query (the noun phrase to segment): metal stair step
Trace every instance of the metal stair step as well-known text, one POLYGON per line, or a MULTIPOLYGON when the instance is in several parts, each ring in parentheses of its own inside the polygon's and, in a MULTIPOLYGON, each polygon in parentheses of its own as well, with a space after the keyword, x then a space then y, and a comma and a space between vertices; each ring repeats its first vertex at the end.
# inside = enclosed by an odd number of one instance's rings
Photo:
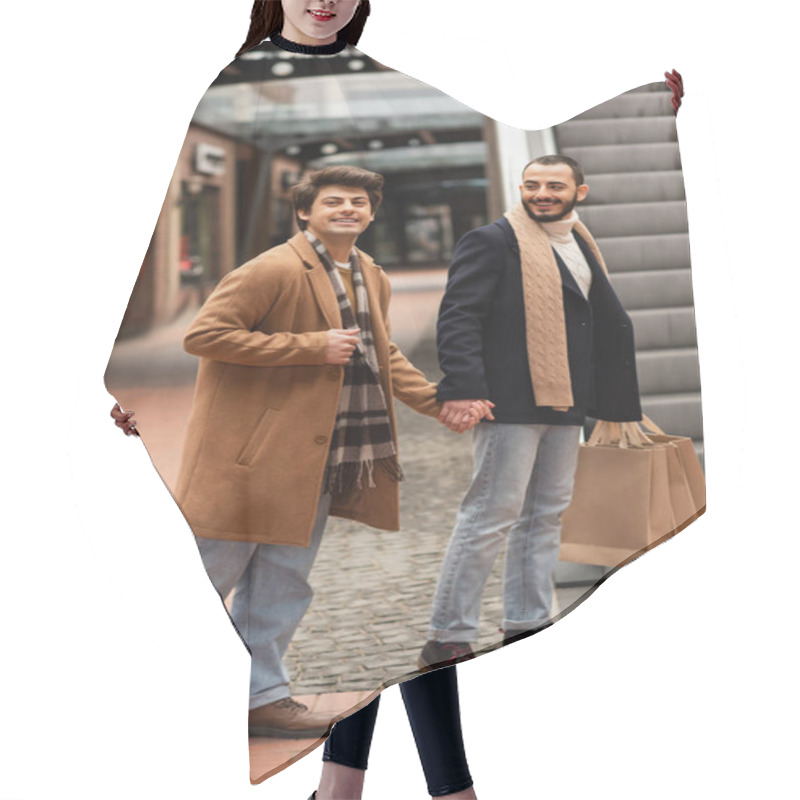
POLYGON ((579 208, 584 208, 596 205, 685 200, 685 192, 683 178, 680 171, 654 171, 648 172, 620 173, 587 175, 586 180, 589 187, 589 193, 579 208))
POLYGON ((559 150, 568 147, 639 144, 645 143, 677 141, 677 130, 674 116, 616 118, 611 121, 603 119, 591 119, 571 120, 555 127, 555 137, 559 150))
POLYGON ((570 120, 628 118, 638 116, 644 117, 667 116, 674 116, 670 101, 671 94, 668 90, 659 92, 640 92, 626 93, 598 105, 576 116, 570 120))
POLYGON ((631 235, 684 233, 688 231, 688 220, 685 201, 667 201, 663 202, 623 204, 582 207, 578 215, 595 237, 610 237, 631 235))
POLYGON ((601 104, 556 127, 555 134, 560 151, 582 162, 591 192, 578 212, 596 239, 611 273, 611 281, 633 321, 637 349, 636 362, 644 411, 670 434, 691 436, 702 463, 704 453, 699 364, 697 350, 685 196, 674 114, 670 105, 670 93, 662 81, 637 88, 601 104))
POLYGON ((688 233, 614 237, 594 237, 611 273, 671 269, 688 269, 690 265, 689 240, 688 233))
POLYGON ((693 297, 691 275, 691 269, 682 270, 662 270, 646 272, 633 272, 611 273, 610 279, 624 307, 629 311, 639 309, 682 306, 693 306, 693 297))
POLYGON ((681 394, 671 394, 642 396, 642 405, 644 413, 651 418, 662 430, 671 435, 689 436, 696 442, 703 440, 703 431, 701 401, 699 393, 685 393, 681 394))
POLYGON ((637 350, 649 351, 667 348, 695 347, 697 342, 694 309, 690 307, 664 308, 641 309, 629 312, 633 323, 637 350))
POLYGON ((700 392, 700 375, 697 350, 693 348, 672 348, 652 351, 637 351, 636 357, 637 371, 641 395, 654 395, 670 393, 679 393, 700 392))
POLYGON ((564 147, 561 152, 578 160, 582 165, 586 174, 649 171, 680 170, 681 166, 677 142, 639 144, 574 147, 564 147))

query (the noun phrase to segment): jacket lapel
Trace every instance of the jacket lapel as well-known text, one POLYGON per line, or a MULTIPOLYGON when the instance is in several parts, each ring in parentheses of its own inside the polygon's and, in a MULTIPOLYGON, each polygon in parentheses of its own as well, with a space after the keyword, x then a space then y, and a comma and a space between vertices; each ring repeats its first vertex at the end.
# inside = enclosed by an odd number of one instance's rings
POLYGON ((561 275, 562 283, 565 289, 573 292, 585 301, 587 300, 577 283, 572 273, 554 247, 553 252, 561 275))
POLYGON ((599 263, 590 245, 578 232, 574 233, 576 240, 584 255, 590 268, 592 275, 592 285, 590 291, 590 298, 599 290, 599 286, 611 288, 610 282, 603 265, 599 263))
POLYGON ((290 239, 288 243, 297 254, 306 268, 306 276, 316 301, 321 312, 331 329, 341 329, 343 325, 336 295, 327 272, 318 255, 304 233, 300 232, 290 239))

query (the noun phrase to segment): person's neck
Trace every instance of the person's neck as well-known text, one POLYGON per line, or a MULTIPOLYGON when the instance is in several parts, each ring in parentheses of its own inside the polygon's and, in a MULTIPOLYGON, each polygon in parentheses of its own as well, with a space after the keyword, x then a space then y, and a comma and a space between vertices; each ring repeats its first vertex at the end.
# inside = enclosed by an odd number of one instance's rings
POLYGON ((560 219, 540 223, 543 228, 552 239, 567 241, 571 240, 573 227, 579 220, 577 213, 574 209, 568 215, 560 219))
POLYGON ((282 34, 274 33, 270 38, 271 43, 277 47, 288 52, 310 55, 334 55, 339 53, 347 47, 347 41, 343 38, 336 38, 333 42, 326 44, 319 44, 320 40, 313 40, 314 44, 303 44, 291 39, 287 38, 282 34))
POLYGON ((357 238, 348 236, 325 237, 321 236, 316 232, 312 230, 310 232, 323 244, 332 259, 339 262, 349 262, 351 254, 355 245, 357 238))

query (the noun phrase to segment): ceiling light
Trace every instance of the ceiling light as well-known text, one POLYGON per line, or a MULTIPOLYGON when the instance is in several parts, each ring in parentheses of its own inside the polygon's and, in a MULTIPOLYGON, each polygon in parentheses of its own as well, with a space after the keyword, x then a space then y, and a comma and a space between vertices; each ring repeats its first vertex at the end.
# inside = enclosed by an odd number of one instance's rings
POLYGON ((277 77, 285 77, 292 74, 294 71, 294 65, 288 61, 277 61, 271 68, 271 73, 277 77))

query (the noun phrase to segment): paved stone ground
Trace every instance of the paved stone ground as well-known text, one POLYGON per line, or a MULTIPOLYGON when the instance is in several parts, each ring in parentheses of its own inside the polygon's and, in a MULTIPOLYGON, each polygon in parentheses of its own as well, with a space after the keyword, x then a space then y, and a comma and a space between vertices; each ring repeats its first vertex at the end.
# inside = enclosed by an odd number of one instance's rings
MULTIPOLYGON (((311 577, 316 596, 287 654, 287 666, 293 678, 293 691, 304 694, 371 689, 416 670, 416 660, 426 636, 431 601, 440 566, 459 503, 469 483, 472 465, 470 434, 455 435, 434 420, 397 404, 401 461, 406 477, 401 486, 401 532, 386 533, 341 519, 330 519, 311 577)), ((499 557, 487 585, 482 609, 480 649, 496 644, 501 640, 503 558, 499 557)), ((433 381, 439 378, 432 338, 426 338, 409 356, 433 381)), ((585 587, 559 589, 559 608, 566 608, 589 589, 585 587)))
MULTIPOLYGON (((306 693, 371 688, 414 670, 417 653, 424 640, 433 590, 462 490, 468 484, 471 462, 469 435, 454 435, 434 420, 397 404, 401 463, 407 478, 401 484, 401 532, 382 532, 346 520, 330 519, 311 578, 315 591, 314 601, 290 648, 287 660, 295 691, 306 693)), ((410 358, 433 379, 439 376, 427 356, 427 342, 413 351, 410 358)))

